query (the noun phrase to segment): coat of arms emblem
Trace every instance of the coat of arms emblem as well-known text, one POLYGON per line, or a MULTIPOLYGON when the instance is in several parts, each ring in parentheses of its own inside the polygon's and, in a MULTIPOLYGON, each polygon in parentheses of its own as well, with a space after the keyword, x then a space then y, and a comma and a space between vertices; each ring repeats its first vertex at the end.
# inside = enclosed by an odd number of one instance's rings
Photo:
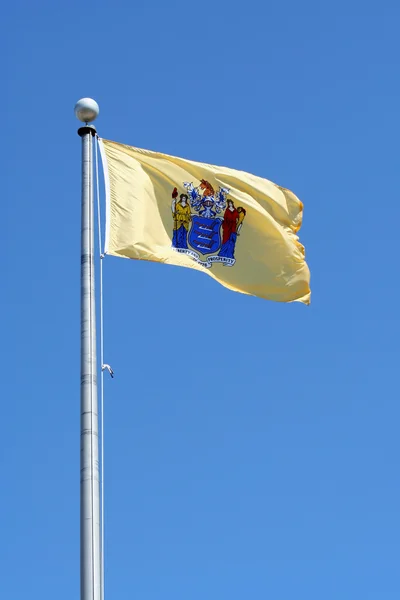
POLYGON ((172 193, 172 213, 174 222, 173 231, 172 246, 176 251, 187 254, 199 263, 208 268, 212 267, 212 263, 219 262, 226 266, 233 266, 236 261, 235 254, 236 243, 247 211, 242 207, 235 207, 234 201, 228 198, 229 188, 219 187, 217 192, 208 181, 202 179, 197 187, 191 182, 183 182, 184 192, 180 194, 176 186, 172 193))

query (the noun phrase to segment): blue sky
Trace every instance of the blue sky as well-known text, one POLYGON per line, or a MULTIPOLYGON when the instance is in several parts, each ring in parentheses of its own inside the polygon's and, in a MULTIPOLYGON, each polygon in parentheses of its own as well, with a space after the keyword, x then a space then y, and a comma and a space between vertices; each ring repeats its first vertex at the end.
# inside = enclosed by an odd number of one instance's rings
POLYGON ((5 74, 1 103, 3 119, 0 158, 6 183, 3 198, 3 292, 1 296, 2 410, 0 524, 1 594, 8 600, 30 598, 69 600, 79 596, 79 375, 80 145, 73 108, 77 98, 92 96, 102 109, 96 125, 101 136, 128 144, 249 171, 293 190, 305 204, 301 235, 312 274, 312 306, 277 304, 232 293, 195 271, 110 258, 105 261, 106 361, 114 367, 116 378, 106 381, 106 597, 178 600, 228 599, 387 600, 397 599, 400 526, 398 349, 399 327, 398 239, 399 207, 399 5, 393 1, 281 2, 206 0, 201 3, 53 2, 14 1, 3 8, 1 45, 5 74))

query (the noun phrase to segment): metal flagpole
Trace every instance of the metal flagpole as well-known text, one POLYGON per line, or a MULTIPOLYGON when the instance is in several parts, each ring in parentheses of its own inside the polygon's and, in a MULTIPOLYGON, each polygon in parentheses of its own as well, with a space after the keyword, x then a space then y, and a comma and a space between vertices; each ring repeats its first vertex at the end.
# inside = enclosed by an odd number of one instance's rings
POLYGON ((101 559, 99 475, 98 399, 97 390, 96 327, 94 265, 94 221, 92 139, 96 132, 95 128, 87 123, 95 120, 99 111, 97 103, 93 100, 85 98, 76 103, 75 112, 78 119, 86 124, 77 131, 82 140, 82 210, 81 233, 81 423, 80 448, 80 554, 81 600, 101 600, 101 559))

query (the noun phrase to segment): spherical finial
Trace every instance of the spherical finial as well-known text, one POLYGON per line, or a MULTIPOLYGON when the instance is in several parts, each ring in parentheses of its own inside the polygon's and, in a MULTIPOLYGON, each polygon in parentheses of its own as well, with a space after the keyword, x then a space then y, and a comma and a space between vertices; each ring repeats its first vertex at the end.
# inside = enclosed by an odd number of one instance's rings
POLYGON ((86 123, 94 121, 97 117, 99 113, 99 107, 96 101, 90 98, 82 98, 76 103, 75 108, 75 114, 77 118, 81 121, 86 123))

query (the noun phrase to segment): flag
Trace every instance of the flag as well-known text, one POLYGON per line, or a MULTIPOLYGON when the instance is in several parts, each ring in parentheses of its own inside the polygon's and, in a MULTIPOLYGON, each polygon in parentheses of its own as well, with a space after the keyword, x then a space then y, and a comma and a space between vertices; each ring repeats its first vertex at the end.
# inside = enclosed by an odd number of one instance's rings
POLYGON ((292 192, 260 177, 242 171, 202 163, 137 148, 106 140, 99 140, 106 181, 107 213, 105 252, 115 256, 152 261, 191 268, 206 273, 231 290, 281 302, 299 301, 306 304, 310 303, 309 270, 305 261, 304 248, 296 236, 302 222, 303 204, 292 192))

